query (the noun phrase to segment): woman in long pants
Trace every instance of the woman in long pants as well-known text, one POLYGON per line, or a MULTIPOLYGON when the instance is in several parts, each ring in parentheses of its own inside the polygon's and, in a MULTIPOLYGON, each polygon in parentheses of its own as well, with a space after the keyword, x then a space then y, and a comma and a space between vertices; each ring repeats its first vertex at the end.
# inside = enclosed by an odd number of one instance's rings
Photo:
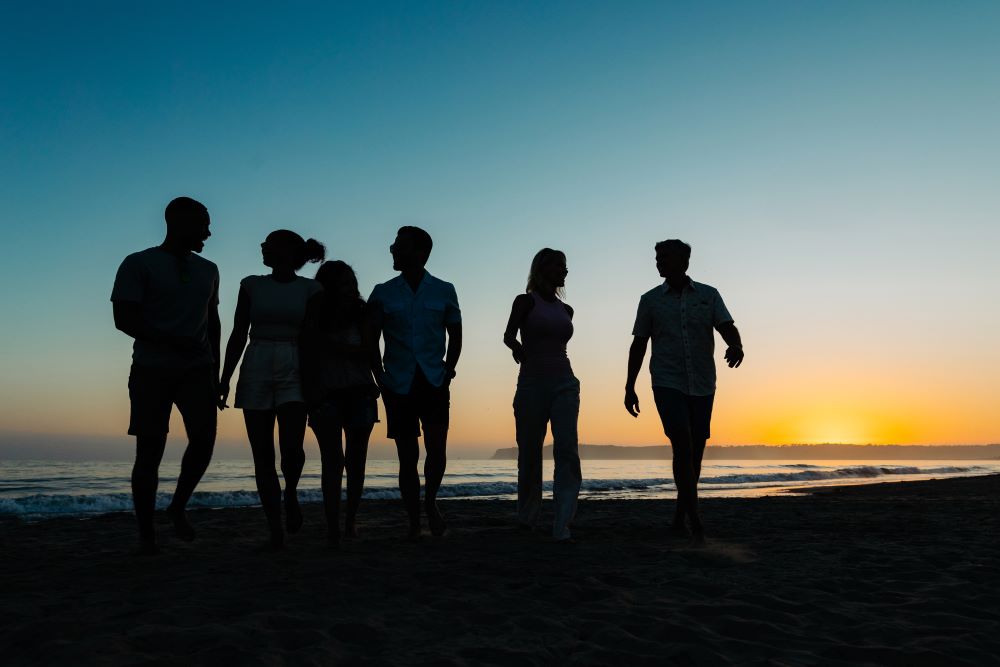
POLYGON ((560 299, 568 272, 565 254, 545 247, 537 253, 532 261, 526 292, 515 297, 503 341, 512 350, 513 358, 520 366, 517 389, 513 403, 518 451, 518 521, 523 528, 533 529, 538 521, 542 496, 542 449, 547 430, 551 423, 555 468, 553 489, 554 511, 553 538, 559 542, 571 539, 570 526, 575 513, 582 477, 578 452, 577 424, 579 411, 580 385, 573 373, 565 348, 573 333, 573 309, 560 299))

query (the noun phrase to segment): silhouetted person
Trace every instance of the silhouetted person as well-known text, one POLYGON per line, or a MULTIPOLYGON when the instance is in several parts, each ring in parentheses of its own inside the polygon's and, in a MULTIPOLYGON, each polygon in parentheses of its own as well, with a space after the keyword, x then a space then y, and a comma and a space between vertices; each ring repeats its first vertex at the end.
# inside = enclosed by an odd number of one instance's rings
POLYGON ((399 485, 410 523, 408 539, 417 539, 420 535, 420 480, 417 468, 419 456, 418 440, 422 424, 426 454, 424 469, 425 483, 424 506, 433 535, 442 535, 446 528, 445 520, 436 505, 436 498, 446 467, 446 447, 449 422, 450 386, 460 354, 462 339, 461 315, 454 285, 431 276, 424 268, 432 249, 432 239, 425 230, 407 225, 399 229, 391 249, 393 268, 401 272, 398 277, 375 286, 368 300, 368 338, 376 349, 380 335, 385 339, 384 359, 373 358, 373 369, 382 392, 387 415, 388 437, 395 441, 399 460, 399 485))
POLYGON ((362 338, 366 304, 360 295, 356 276, 351 267, 342 261, 329 261, 319 268, 315 278, 324 288, 322 308, 307 340, 303 377, 308 379, 309 423, 317 438, 322 460, 322 487, 330 544, 336 548, 340 541, 339 514, 343 473, 346 465, 347 491, 345 534, 349 537, 357 536, 356 517, 363 490, 369 437, 378 418, 377 399, 379 392, 371 371, 371 347, 362 338))
POLYGON ((304 463, 303 439, 306 426, 306 406, 300 371, 300 336, 305 322, 314 319, 320 305, 322 288, 317 281, 295 275, 307 261, 321 261, 325 253, 323 245, 313 239, 306 241, 292 231, 278 230, 269 234, 261 245, 263 264, 271 269, 270 275, 251 275, 241 280, 232 333, 227 344, 225 362, 219 385, 219 407, 225 408, 232 376, 241 357, 240 376, 236 389, 235 407, 242 409, 253 456, 257 488, 271 533, 270 544, 277 549, 285 540, 281 517, 281 488, 275 468, 274 429, 277 420, 282 473, 285 480, 284 498, 288 533, 298 532, 303 520, 297 497, 297 487, 304 463))
POLYGON ((704 531, 697 509, 697 489, 705 446, 710 434, 710 424, 716 386, 716 372, 714 360, 714 330, 718 331, 728 346, 724 358, 730 367, 739 367, 744 357, 740 335, 718 291, 711 286, 693 281, 687 276, 691 247, 675 238, 655 244, 657 270, 666 281, 641 296, 633 331, 634 339, 630 347, 624 404, 628 412, 637 418, 639 410, 635 384, 650 338, 652 342, 650 369, 654 399, 666 434, 672 444, 674 477, 678 495, 672 528, 675 535, 686 535, 685 516, 690 523, 691 534, 697 544, 704 542, 704 531))
POLYGON ((521 365, 513 404, 518 450, 518 520, 521 527, 534 530, 540 512, 542 497, 542 451, 547 429, 551 423, 555 469, 553 489, 554 511, 553 537, 558 541, 570 540, 570 524, 575 514, 582 478, 578 446, 577 426, 580 402, 580 383, 574 375, 567 355, 566 346, 573 333, 573 309, 560 299, 568 272, 564 253, 546 247, 535 255, 531 265, 526 292, 515 297, 503 340, 512 351, 514 360, 521 365))
POLYGON ((118 269, 111 297, 116 328, 135 339, 129 385, 131 412, 128 433, 136 437, 136 458, 132 473, 132 490, 142 553, 156 553, 154 518, 159 466, 164 452, 172 407, 175 403, 182 416, 189 441, 183 457, 176 489, 167 511, 179 538, 192 541, 196 534, 186 519, 185 507, 210 462, 215 442, 217 421, 215 398, 220 339, 218 308, 219 273, 215 264, 193 253, 201 253, 209 233, 210 217, 204 205, 188 197, 173 199, 165 209, 167 232, 163 244, 127 256, 118 269))

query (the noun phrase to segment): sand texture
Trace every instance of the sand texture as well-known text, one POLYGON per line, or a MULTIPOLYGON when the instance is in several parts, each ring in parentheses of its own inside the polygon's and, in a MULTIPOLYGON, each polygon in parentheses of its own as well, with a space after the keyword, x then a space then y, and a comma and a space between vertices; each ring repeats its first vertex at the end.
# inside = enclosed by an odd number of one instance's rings
POLYGON ((162 524, 163 550, 157 557, 133 557, 133 521, 126 513, 87 520, 58 519, 31 525, 9 520, 0 525, 0 664, 210 665, 389 664, 465 665, 864 664, 917 665, 1000 664, 1000 476, 940 481, 873 485, 798 497, 702 501, 711 543, 700 549, 667 537, 664 528, 673 504, 668 501, 587 501, 580 504, 573 545, 554 544, 544 535, 516 531, 511 501, 442 501, 452 528, 446 537, 403 543, 404 521, 398 502, 366 502, 362 506, 363 535, 335 553, 326 549, 320 507, 306 506, 306 525, 281 553, 257 552, 264 537, 264 519, 258 508, 192 512, 200 536, 195 543, 179 543, 162 524))

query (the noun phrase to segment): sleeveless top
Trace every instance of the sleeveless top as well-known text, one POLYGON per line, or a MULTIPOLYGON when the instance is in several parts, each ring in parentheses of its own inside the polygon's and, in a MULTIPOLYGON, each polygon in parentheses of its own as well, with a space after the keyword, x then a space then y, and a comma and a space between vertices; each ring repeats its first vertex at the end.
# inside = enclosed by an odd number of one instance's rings
POLYGON ((240 283, 249 298, 250 339, 290 342, 296 342, 298 338, 305 315, 307 302, 315 294, 322 291, 322 286, 315 280, 299 276, 292 281, 285 283, 276 281, 269 275, 255 275, 244 278, 240 283))
POLYGON ((532 292, 534 306, 520 327, 523 352, 523 357, 520 367, 519 377, 564 377, 573 375, 566 348, 574 330, 568 311, 562 301, 557 298, 554 302, 549 302, 532 292))

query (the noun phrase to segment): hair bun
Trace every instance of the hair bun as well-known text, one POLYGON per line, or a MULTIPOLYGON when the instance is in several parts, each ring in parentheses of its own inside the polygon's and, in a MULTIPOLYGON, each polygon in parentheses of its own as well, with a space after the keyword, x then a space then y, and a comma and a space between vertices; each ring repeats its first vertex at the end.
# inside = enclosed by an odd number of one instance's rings
POLYGON ((303 252, 304 259, 309 262, 321 262, 325 257, 325 245, 312 238, 310 238, 305 241, 303 252))

